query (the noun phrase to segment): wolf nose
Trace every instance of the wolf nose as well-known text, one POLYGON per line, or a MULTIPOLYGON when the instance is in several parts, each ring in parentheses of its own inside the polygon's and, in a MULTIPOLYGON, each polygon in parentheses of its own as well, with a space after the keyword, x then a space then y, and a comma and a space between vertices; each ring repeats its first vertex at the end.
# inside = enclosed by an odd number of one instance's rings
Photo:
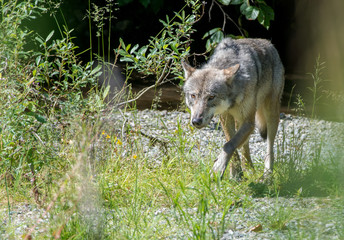
POLYGON ((203 121, 203 118, 193 118, 192 120, 192 124, 197 127, 201 126, 203 121))

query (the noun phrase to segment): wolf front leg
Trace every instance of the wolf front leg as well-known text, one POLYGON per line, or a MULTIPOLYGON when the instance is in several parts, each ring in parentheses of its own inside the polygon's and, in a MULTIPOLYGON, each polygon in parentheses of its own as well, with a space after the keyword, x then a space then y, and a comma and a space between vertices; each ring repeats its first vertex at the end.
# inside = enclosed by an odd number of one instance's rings
MULTIPOLYGON (((230 160, 237 148, 239 148, 248 138, 252 132, 254 128, 254 120, 250 120, 252 121, 247 121, 242 123, 239 129, 232 139, 225 143, 223 149, 213 167, 213 171, 216 173, 220 173, 221 178, 222 178, 225 170, 230 160)), ((238 168, 235 166, 233 166, 233 168, 238 168)))
MULTIPOLYGON (((234 137, 236 132, 235 129, 235 121, 232 115, 228 112, 225 112, 220 115, 220 120, 222 127, 224 133, 226 138, 226 142, 228 142, 234 137)), ((230 177, 234 179, 239 178, 242 173, 242 171, 240 163, 240 158, 237 150, 235 150, 233 154, 232 158, 230 162, 230 177)), ((216 162, 220 165, 220 163, 226 161, 223 159, 227 157, 226 156, 225 153, 221 153, 217 159, 216 162)), ((228 165, 224 166, 222 164, 222 168, 227 166, 228 165)), ((218 167, 221 168, 219 165, 218 167)), ((216 163, 214 166, 215 167, 216 163)), ((225 170, 224 168, 223 171, 225 170)))

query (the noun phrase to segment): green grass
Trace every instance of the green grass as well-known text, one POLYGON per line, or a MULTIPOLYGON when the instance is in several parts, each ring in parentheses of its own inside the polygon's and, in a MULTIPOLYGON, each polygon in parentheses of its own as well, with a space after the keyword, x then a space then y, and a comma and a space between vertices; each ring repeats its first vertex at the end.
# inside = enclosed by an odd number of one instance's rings
MULTIPOLYGON (((160 164, 154 164, 154 159, 149 159, 144 151, 143 136, 137 131, 140 126, 135 112, 133 112, 135 126, 127 129, 123 135, 118 130, 122 123, 105 123, 97 119, 87 121, 80 119, 70 120, 70 125, 63 130, 63 138, 56 140, 53 130, 41 137, 43 142, 53 141, 49 144, 59 150, 49 165, 43 163, 36 176, 36 182, 39 194, 35 192, 30 180, 23 177, 25 169, 15 174, 23 180, 19 182, 14 179, 7 191, 8 199, 4 193, 1 202, 8 202, 8 207, 12 208, 23 203, 37 204, 35 193, 40 201, 40 207, 49 213, 48 222, 38 223, 37 226, 40 231, 35 230, 31 233, 37 240, 58 234, 61 239, 142 239, 169 238, 167 237, 205 239, 220 238, 226 229, 235 229, 235 220, 231 216, 238 208, 246 210, 254 209, 255 205, 252 196, 274 196, 280 193, 292 197, 313 196, 318 194, 309 190, 298 194, 299 185, 304 189, 310 186, 304 181, 294 187, 295 181, 306 178, 315 181, 313 174, 317 174, 318 184, 332 184, 341 187, 332 179, 326 179, 311 164, 306 172, 293 170, 298 163, 292 153, 287 161, 295 161, 293 165, 277 164, 274 185, 259 183, 260 171, 259 165, 255 175, 247 175, 240 183, 225 178, 222 182, 210 177, 214 155, 206 156, 200 162, 190 161, 189 146, 193 144, 192 136, 188 136, 184 127, 178 124, 174 133, 168 135, 170 150, 161 154, 160 164), (261 191, 258 186, 262 186, 265 190, 261 191)), ((275 208, 260 213, 260 218, 256 223, 263 223, 264 231, 284 231, 292 220, 299 219, 303 212, 299 210, 295 212, 292 206, 283 206, 277 197, 275 208)), ((4 228, 10 237, 16 228, 9 223, 4 228)), ((336 192, 330 186, 323 191, 328 195, 336 196, 336 192)), ((325 175, 329 171, 336 171, 323 165, 322 169, 325 175)), ((247 223, 247 232, 253 224, 247 223)), ((2 192, 6 193, 5 186, 2 184, 2 192)), ((3 219, 10 217, 3 212, 3 219)), ((48 152, 41 157, 47 159, 48 152)), ((318 217, 310 213, 309 218, 318 217)), ((244 212, 240 218, 246 218, 244 212)))

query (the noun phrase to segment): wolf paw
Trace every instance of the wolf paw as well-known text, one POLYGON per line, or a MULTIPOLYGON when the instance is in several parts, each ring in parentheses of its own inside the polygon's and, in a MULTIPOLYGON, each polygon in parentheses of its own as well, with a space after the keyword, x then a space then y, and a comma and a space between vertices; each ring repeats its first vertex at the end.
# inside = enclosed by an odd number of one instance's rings
POLYGON ((213 172, 216 174, 220 174, 221 179, 225 171, 228 164, 228 157, 226 153, 222 152, 215 161, 213 168, 213 172))

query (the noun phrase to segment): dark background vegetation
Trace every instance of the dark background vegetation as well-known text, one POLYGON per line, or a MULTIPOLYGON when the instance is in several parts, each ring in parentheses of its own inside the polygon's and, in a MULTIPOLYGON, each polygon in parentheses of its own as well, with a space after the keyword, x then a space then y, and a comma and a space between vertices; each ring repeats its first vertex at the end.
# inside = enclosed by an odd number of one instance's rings
MULTIPOLYGON (((138 0, 122 0, 116 5, 114 13, 115 19, 113 20, 111 36, 112 40, 112 49, 118 47, 120 37, 127 43, 138 44, 140 45, 147 44, 150 37, 155 35, 162 29, 162 25, 158 19, 165 19, 166 15, 173 16, 174 12, 178 12, 186 3, 182 0, 171 1, 163 0, 146 1, 150 3, 146 7, 138 0)), ((248 33, 249 37, 270 39, 278 49, 282 58, 288 67, 287 50, 289 37, 295 30, 293 27, 295 23, 295 0, 269 0, 265 2, 275 10, 275 20, 271 22, 269 30, 266 29, 256 21, 250 21, 242 17, 240 19, 242 26, 248 33)), ((61 23, 65 21, 70 29, 74 29, 73 35, 76 36, 75 44, 80 47, 81 52, 89 47, 89 29, 87 13, 88 5, 88 1, 78 0, 66 1, 61 5, 57 15, 61 23)), ((193 45, 194 52, 201 53, 205 52, 205 44, 206 40, 202 40, 203 35, 209 30, 223 25, 223 17, 219 8, 215 4, 210 13, 211 1, 205 1, 204 15, 200 21, 196 23, 195 27, 197 30, 193 37, 195 41, 193 45)), ((58 30, 55 21, 48 13, 28 23, 29 28, 33 29, 44 36, 48 35, 53 28, 57 34, 58 30)), ((240 16, 240 12, 237 6, 231 5, 222 7, 237 24, 240 16)), ((240 36, 240 31, 231 21, 226 20, 225 33, 240 36)), ((106 1, 91 1, 98 6, 104 6, 106 1)), ((94 33, 93 38, 93 47, 96 53, 97 46, 96 37, 94 33)), ((109 33, 107 31, 103 33, 107 37, 109 33)), ((85 54, 84 58, 87 59, 89 55, 85 54)), ((56 33, 55 37, 59 37, 56 33)))
MULTIPOLYGON (((300 92, 305 99, 312 94, 306 89, 312 85, 312 79, 308 73, 314 72, 315 59, 320 56, 321 61, 327 63, 324 70, 327 82, 324 83, 326 89, 342 92, 344 88, 343 71, 338 71, 343 62, 342 56, 336 59, 332 57, 339 50, 334 45, 332 49, 323 46, 329 46, 333 42, 325 42, 329 39, 333 39, 336 44, 343 36, 337 26, 340 21, 337 10, 344 5, 337 1, 329 3, 323 3, 319 0, 314 1, 304 0, 267 0, 266 3, 274 9, 275 17, 267 31, 258 21, 250 21, 241 16, 238 6, 229 5, 222 7, 236 24, 240 23, 243 29, 247 31, 249 37, 270 39, 278 50, 286 69, 286 82, 283 102, 285 106, 289 101, 290 97, 300 92), (335 36, 325 35, 334 32, 335 36), (337 63, 335 70, 332 61, 337 63)), ((111 49, 116 49, 119 45, 119 37, 126 43, 143 45, 148 43, 149 38, 156 35, 163 27, 158 19, 165 19, 167 15, 171 17, 186 4, 183 0, 170 1, 166 0, 117 0, 110 33, 107 31, 109 22, 105 21, 105 39, 111 33, 111 49)), ((78 51, 82 52, 90 47, 89 34, 89 26, 87 12, 89 5, 88 1, 80 0, 66 1, 61 5, 60 9, 56 9, 59 22, 66 22, 69 29, 74 29, 72 35, 76 37, 73 42, 79 47, 78 51)), ((194 41, 191 46, 191 52, 204 53, 206 40, 202 39, 203 35, 210 30, 223 25, 223 14, 215 4, 209 13, 212 1, 205 1, 204 14, 200 21, 194 26, 197 31, 192 37, 194 41)), ((48 35, 55 28, 55 38, 59 38, 56 23, 52 16, 47 14, 27 23, 28 28, 35 30, 44 37, 48 35)), ((337 102, 325 96, 319 107, 323 117, 336 120, 341 119, 342 112, 335 115, 337 102)), ((225 34, 240 35, 240 30, 228 19, 225 26, 225 34)), ((96 36, 96 26, 94 22, 92 26, 93 35, 92 44, 93 52, 97 52, 99 48, 96 36)), ((89 61, 90 55, 87 51, 79 56, 85 62, 89 61)), ((104 6, 107 1, 91 1, 98 6, 104 6)), ((108 61, 113 62, 116 54, 112 51, 108 61)), ((200 64, 205 61, 204 57, 198 57, 196 61, 200 64)), ((138 77, 135 82, 141 82, 138 77)), ((116 63, 121 65, 120 60, 116 63)), ((105 48, 109 47, 105 43, 105 48)))

